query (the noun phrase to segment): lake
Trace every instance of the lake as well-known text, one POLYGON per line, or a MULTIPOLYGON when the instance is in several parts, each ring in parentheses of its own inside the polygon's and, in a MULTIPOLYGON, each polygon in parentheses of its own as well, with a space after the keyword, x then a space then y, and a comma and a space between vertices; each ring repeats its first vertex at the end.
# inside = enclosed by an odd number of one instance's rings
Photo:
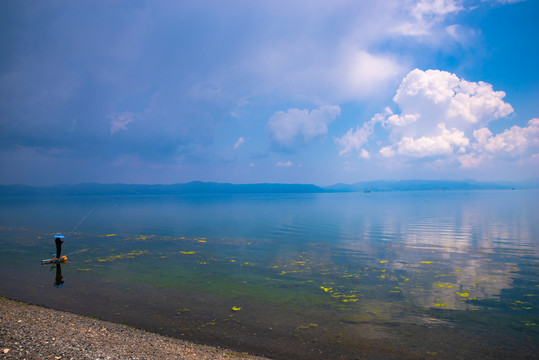
POLYGON ((539 357, 539 190, 495 190, 258 195, 71 197, 20 197, 0 198, 0 295, 61 310, 83 314, 205 344, 223 346, 280 359, 341 359, 496 358, 529 359, 539 357), (40 265, 40 260, 50 258, 55 249, 53 235, 58 232, 68 235, 62 248, 69 261, 62 266, 40 265))

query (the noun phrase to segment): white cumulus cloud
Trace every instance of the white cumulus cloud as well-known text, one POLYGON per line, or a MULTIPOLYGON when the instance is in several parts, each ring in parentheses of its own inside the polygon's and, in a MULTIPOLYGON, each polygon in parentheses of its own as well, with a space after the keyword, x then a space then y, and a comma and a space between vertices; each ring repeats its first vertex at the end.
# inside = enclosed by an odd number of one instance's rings
MULTIPOLYGON (((350 129, 346 134, 339 138, 334 139, 337 144, 341 146, 342 149, 339 153, 339 155, 343 155, 351 152, 354 150, 359 152, 361 157, 366 158, 364 155, 368 153, 363 147, 369 140, 374 130, 375 125, 384 121, 385 119, 384 114, 377 114, 361 126, 358 125, 356 129, 350 129)), ((388 107, 385 112, 390 111, 388 107)))
POLYGON ((280 111, 276 112, 269 120, 266 126, 266 130, 270 136, 273 143, 280 147, 289 149, 297 146, 298 142, 305 144, 318 137, 323 137, 327 135, 328 129, 328 124, 334 120, 341 112, 340 106, 323 106, 318 109, 310 111, 306 109, 302 110, 296 109, 290 109, 286 112, 280 111))
POLYGON ((426 162, 440 163, 440 159, 448 160, 465 167, 477 167, 486 159, 532 157, 539 149, 539 118, 531 119, 525 127, 515 126, 494 135, 488 126, 491 121, 513 114, 513 107, 502 100, 506 94, 502 91, 495 91, 492 85, 481 81, 471 82, 460 78, 456 75, 445 71, 414 69, 402 81, 393 99, 400 109, 400 113, 395 113, 389 108, 373 117, 368 121, 351 129, 341 137, 335 139, 336 144, 340 147, 339 155, 357 152, 358 157, 365 159, 376 158, 397 158, 402 161, 422 159, 426 162), (375 137, 373 132, 377 123, 385 132, 385 138, 375 137))
POLYGON ((539 118, 535 118, 528 121, 527 126, 523 127, 515 125, 499 134, 495 135, 487 128, 482 128, 474 131, 474 137, 476 141, 474 145, 474 150, 478 153, 486 153, 490 155, 499 154, 514 156, 525 153, 528 150, 539 146, 539 118))
POLYGON ((520 159, 529 160, 534 164, 539 156, 539 118, 535 118, 528 121, 527 126, 522 127, 515 125, 499 134, 495 135, 487 128, 482 128, 478 129, 473 132, 474 138, 472 145, 472 150, 468 153, 461 156, 458 159, 463 168, 472 168, 480 166, 485 161, 498 158, 505 159, 520 159))
POLYGON ((386 150, 381 154, 387 156, 397 154, 412 157, 427 157, 439 155, 446 155, 451 154, 456 151, 462 153, 466 152, 466 148, 469 144, 469 139, 465 137, 463 132, 456 129, 447 130, 444 123, 440 123, 438 126, 440 134, 435 136, 423 136, 415 139, 410 137, 404 137, 393 147, 397 148, 390 151, 386 150))
POLYGON ((409 136, 407 137, 437 136, 441 134, 439 124, 443 124, 450 129, 454 128, 464 132, 464 136, 471 137, 474 130, 481 126, 486 126, 490 122, 496 119, 507 116, 513 112, 511 105, 502 101, 506 94, 502 91, 494 91, 492 85, 484 82, 470 82, 460 78, 454 74, 445 71, 435 70, 423 71, 415 68, 402 81, 393 99, 400 107, 401 113, 387 119, 386 124, 394 137, 409 136))

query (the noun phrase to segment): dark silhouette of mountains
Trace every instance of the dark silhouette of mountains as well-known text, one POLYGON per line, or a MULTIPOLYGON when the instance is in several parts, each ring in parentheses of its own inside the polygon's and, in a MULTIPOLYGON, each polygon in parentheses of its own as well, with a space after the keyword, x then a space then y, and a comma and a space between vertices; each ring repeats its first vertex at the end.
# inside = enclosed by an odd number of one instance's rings
POLYGON ((22 195, 37 196, 65 196, 88 195, 170 195, 193 194, 243 194, 272 193, 319 193, 328 191, 320 187, 314 185, 296 184, 273 184, 269 183, 251 184, 234 184, 192 181, 194 182, 165 185, 123 184, 109 184, 87 183, 75 185, 61 185, 46 187, 38 187, 19 185, 8 185, 0 186, 0 196, 18 196, 22 195))
POLYGON ((109 184, 87 183, 72 185, 61 185, 42 187, 19 185, 0 185, 0 196, 71 196, 94 195, 172 195, 195 194, 267 194, 290 193, 312 193, 402 191, 451 190, 478 190, 521 189, 539 188, 539 179, 514 182, 480 182, 471 180, 457 181, 435 180, 412 180, 390 181, 386 180, 362 182, 351 184, 336 184, 325 188, 310 184, 286 184, 270 183, 248 184, 236 184, 192 181, 194 182, 165 185, 124 184, 109 184))

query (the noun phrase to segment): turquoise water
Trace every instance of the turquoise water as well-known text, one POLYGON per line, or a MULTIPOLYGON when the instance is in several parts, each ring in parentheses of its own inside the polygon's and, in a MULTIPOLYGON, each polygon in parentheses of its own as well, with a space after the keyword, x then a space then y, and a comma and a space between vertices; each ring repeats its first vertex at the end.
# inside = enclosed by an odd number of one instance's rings
POLYGON ((539 191, 382 192, 378 193, 145 197, 0 198, 0 268, 2 272, 0 295, 117 322, 176 337, 239 349, 280 359, 433 358, 537 358, 539 333, 539 191), (55 251, 53 233, 69 233, 87 213, 91 213, 64 242, 63 252, 68 254, 68 263, 60 267, 39 265, 55 251))

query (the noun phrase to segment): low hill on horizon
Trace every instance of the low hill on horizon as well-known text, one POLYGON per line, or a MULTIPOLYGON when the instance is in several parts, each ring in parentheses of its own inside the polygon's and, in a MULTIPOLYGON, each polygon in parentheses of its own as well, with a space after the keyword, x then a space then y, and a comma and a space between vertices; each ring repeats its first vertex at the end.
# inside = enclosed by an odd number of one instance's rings
POLYGON ((177 195, 200 194, 265 194, 308 193, 354 192, 411 191, 447 190, 491 190, 514 189, 526 189, 539 188, 539 179, 515 182, 480 182, 472 180, 455 181, 451 180, 402 180, 398 181, 384 180, 360 182, 352 184, 338 184, 322 187, 311 184, 293 184, 271 183, 241 184, 206 182, 195 181, 191 182, 166 185, 160 184, 149 185, 145 184, 113 184, 85 183, 74 185, 37 186, 17 185, 0 185, 0 196, 79 196, 100 195, 104 196, 115 195, 177 195))
POLYGON ((438 190, 491 190, 514 189, 524 189, 539 188, 539 180, 531 180, 511 182, 490 182, 470 180, 421 180, 383 180, 359 182, 352 184, 337 184, 330 186, 324 188, 328 190, 338 192, 384 191, 415 191, 438 190))
POLYGON ((172 195, 195 194, 246 194, 279 193, 320 193, 329 191, 320 187, 309 184, 281 184, 275 183, 241 184, 220 183, 193 181, 193 182, 164 185, 157 184, 153 185, 139 184, 112 184, 86 183, 74 185, 60 185, 45 187, 38 187, 22 185, 4 185, 0 186, 0 196, 68 196, 91 195, 172 195))

